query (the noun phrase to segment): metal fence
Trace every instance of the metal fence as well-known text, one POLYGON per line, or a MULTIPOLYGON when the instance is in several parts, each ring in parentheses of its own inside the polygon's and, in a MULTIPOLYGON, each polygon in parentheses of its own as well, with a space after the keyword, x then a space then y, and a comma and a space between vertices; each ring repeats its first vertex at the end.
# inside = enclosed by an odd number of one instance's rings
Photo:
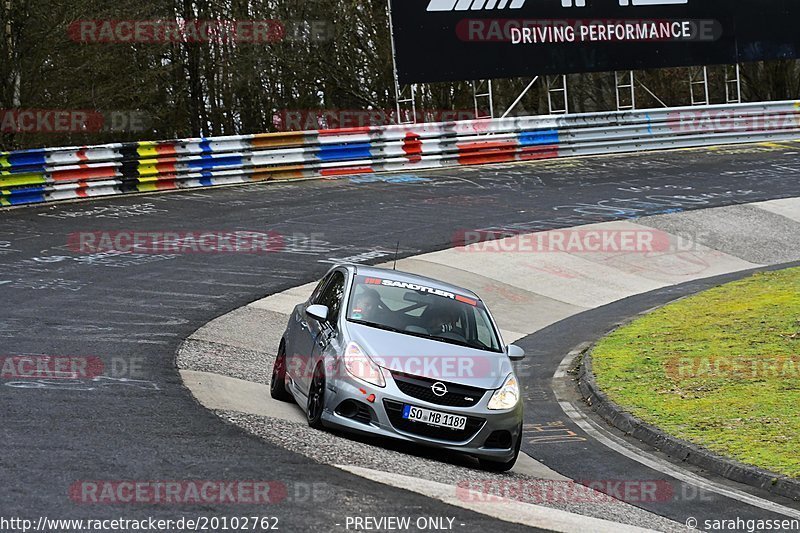
POLYGON ((800 139, 800 101, 787 101, 552 116, 539 116, 406 125, 399 125, 223 137, 0 152, 0 205, 7 206, 154 191, 303 178, 324 177, 392 171, 410 171, 460 165, 488 164, 596 154, 607 154, 774 140, 800 139))

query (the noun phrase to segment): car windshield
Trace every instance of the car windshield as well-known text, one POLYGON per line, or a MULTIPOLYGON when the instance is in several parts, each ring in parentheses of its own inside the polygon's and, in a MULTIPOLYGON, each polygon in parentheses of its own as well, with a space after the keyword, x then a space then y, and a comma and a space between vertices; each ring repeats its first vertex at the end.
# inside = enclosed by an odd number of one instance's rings
POLYGON ((484 350, 501 352, 499 339, 483 303, 479 300, 425 285, 374 277, 356 276, 350 294, 347 319, 352 322, 409 335, 428 338, 443 342, 484 350))

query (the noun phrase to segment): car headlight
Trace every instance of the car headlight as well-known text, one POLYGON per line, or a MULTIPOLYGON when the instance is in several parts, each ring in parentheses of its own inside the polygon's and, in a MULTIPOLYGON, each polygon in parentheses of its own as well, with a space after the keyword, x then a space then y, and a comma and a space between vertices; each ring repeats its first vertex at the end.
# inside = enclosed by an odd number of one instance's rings
POLYGON ((385 387, 385 380, 381 370, 363 351, 359 345, 354 342, 350 342, 345 349, 344 361, 345 367, 352 376, 373 385, 380 387, 385 387))
POLYGON ((502 387, 494 392, 488 404, 488 409, 493 410, 500 410, 511 409, 518 403, 520 396, 520 392, 517 380, 512 372, 506 379, 502 387))

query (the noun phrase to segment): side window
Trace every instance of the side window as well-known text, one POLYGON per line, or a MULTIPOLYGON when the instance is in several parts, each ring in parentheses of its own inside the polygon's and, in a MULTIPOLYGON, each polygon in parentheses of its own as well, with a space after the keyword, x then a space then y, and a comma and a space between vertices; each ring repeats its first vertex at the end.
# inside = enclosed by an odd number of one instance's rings
POLYGON ((309 300, 310 304, 320 304, 320 298, 323 290, 333 275, 333 273, 330 273, 321 280, 315 288, 309 300))
POLYGON ((345 277, 341 272, 337 271, 332 274, 331 279, 319 298, 318 304, 327 306, 329 310, 328 317, 328 322, 335 323, 338 318, 344 294, 345 284, 345 277))

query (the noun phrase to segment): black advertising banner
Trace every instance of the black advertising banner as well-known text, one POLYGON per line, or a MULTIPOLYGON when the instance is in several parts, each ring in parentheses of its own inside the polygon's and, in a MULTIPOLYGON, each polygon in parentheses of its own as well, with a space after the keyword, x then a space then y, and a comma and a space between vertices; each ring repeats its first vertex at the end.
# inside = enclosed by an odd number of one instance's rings
POLYGON ((589 72, 746 62, 765 59, 796 58, 800 49, 800 0, 391 0, 393 29, 399 80, 402 84, 589 72))

